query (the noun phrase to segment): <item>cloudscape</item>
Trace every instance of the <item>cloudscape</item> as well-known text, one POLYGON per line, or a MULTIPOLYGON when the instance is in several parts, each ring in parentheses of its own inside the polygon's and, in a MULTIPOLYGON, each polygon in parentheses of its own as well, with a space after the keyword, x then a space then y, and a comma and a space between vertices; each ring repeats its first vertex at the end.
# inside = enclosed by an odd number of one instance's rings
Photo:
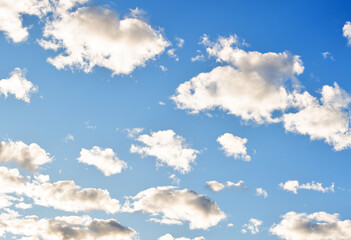
POLYGON ((328 1, 225 0, 221 1, 109 0, 0 0, 0 239, 43 240, 321 240, 351 240, 351 4, 348 0, 328 1))

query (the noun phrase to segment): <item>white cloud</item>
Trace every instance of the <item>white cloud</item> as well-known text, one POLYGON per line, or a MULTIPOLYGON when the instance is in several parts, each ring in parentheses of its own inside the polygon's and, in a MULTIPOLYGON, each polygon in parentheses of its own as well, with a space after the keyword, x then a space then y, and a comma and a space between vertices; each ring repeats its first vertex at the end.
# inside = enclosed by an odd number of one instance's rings
POLYGON ((165 102, 159 101, 159 105, 163 105, 162 106, 166 105, 165 102))
POLYGON ((234 224, 232 223, 230 223, 227 225, 229 229, 229 227, 234 227, 234 224))
POLYGON ((256 234, 260 232, 259 228, 262 224, 263 223, 262 221, 257 219, 252 218, 250 219, 248 224, 243 225, 243 229, 240 231, 245 234, 248 232, 252 233, 250 234, 256 234))
POLYGON ((90 121, 85 121, 84 123, 85 127, 92 130, 96 129, 96 126, 91 124, 90 121))
POLYGON ((222 220, 226 218, 226 216, 219 208, 216 203, 207 197, 196 193, 187 189, 179 190, 171 186, 150 188, 139 193, 135 196, 130 198, 125 204, 122 210, 129 212, 141 211, 149 213, 153 216, 153 221, 165 224, 175 224, 179 225, 185 222, 189 222, 190 229, 207 229, 218 224, 222 220))
POLYGON ((343 36, 347 38, 348 42, 348 45, 351 45, 351 22, 349 21, 347 21, 343 27, 343 36))
POLYGON ((225 185, 216 181, 208 181, 207 183, 206 181, 206 186, 213 191, 216 192, 222 191, 225 187, 225 185))
POLYGON ((169 166, 182 173, 188 173, 191 169, 190 164, 194 162, 197 156, 195 155, 200 152, 194 149, 188 148, 185 143, 185 139, 183 137, 179 136, 172 130, 166 130, 162 131, 154 132, 150 135, 145 134, 141 135, 137 138, 138 141, 144 143, 146 146, 143 147, 132 144, 130 151, 133 153, 137 153, 143 156, 154 156, 159 160, 159 164, 165 164, 169 166))
POLYGON ((131 129, 127 128, 125 130, 128 134, 127 136, 130 138, 134 138, 139 134, 144 131, 144 128, 135 128, 131 129))
POLYGON ((21 209, 27 209, 32 208, 32 204, 29 204, 21 202, 17 204, 16 203, 15 207, 21 209))
POLYGON ((181 38, 178 37, 175 39, 177 43, 177 46, 180 48, 182 48, 185 42, 185 40, 181 38))
MULTIPOLYGON (((18 199, 12 196, 5 194, 0 194, 0 209, 6 208, 11 206, 13 205, 13 201, 19 200, 18 199)), ((3 184, 4 183, 0 183, 2 186, 3 184)), ((1 178, 0 180, 1 182, 1 178)))
POLYGON ((64 140, 66 143, 71 142, 75 141, 74 140, 74 136, 70 134, 67 134, 67 135, 64 140))
POLYGON ((119 159, 111 148, 109 148, 103 149, 97 146, 95 146, 90 150, 82 148, 78 161, 86 164, 95 166, 98 169, 103 172, 105 176, 109 176, 113 174, 116 174, 121 173, 122 170, 127 167, 127 164, 123 161, 119 159))
POLYGON ((289 97, 289 93, 286 89, 285 83, 289 80, 292 80, 293 84, 297 85, 296 75, 302 74, 304 68, 299 56, 294 56, 287 52, 279 53, 270 52, 266 53, 254 52, 247 52, 231 45, 237 44, 237 37, 233 36, 227 38, 219 38, 217 43, 204 42, 208 45, 207 51, 210 56, 216 57, 218 62, 224 62, 228 65, 217 67, 207 73, 201 73, 197 76, 179 86, 176 91, 176 95, 172 96, 173 101, 176 103, 178 108, 188 110, 192 113, 199 113, 200 111, 211 110, 218 108, 240 117, 245 120, 252 120, 258 123, 271 122, 277 122, 280 120, 272 116, 273 112, 278 111, 282 111, 289 107, 290 102, 289 97))
POLYGON ((1 195, 9 193, 21 193, 23 192, 25 188, 24 183, 25 185, 25 179, 22 177, 17 169, 9 169, 6 167, 0 167, 0 193, 1 195))
POLYGON ((229 181, 226 182, 226 187, 234 187, 242 189, 247 189, 247 186, 246 186, 244 181, 241 180, 236 183, 229 181))
POLYGON ((247 154, 247 150, 245 144, 247 143, 247 139, 245 138, 241 138, 233 135, 229 133, 226 133, 221 136, 217 138, 217 142, 219 142, 222 146, 221 150, 222 149, 228 157, 229 156, 233 156, 235 160, 236 159, 242 159, 246 161, 250 161, 251 157, 247 154))
POLYGON ((175 52, 176 49, 174 48, 170 49, 167 51, 167 53, 170 57, 176 59, 174 60, 179 61, 179 59, 175 52))
POLYGON ((130 16, 133 18, 142 18, 146 13, 144 10, 140 9, 137 7, 134 9, 130 9, 130 16))
POLYGON ((161 70, 163 71, 167 71, 168 70, 165 66, 161 65, 160 66, 161 70))
POLYGON ((263 188, 256 188, 256 196, 262 196, 266 199, 268 196, 267 190, 266 192, 263 188))
POLYGON ((171 174, 169 177, 172 181, 173 184, 179 185, 180 184, 180 180, 175 174, 171 174))
POLYGON ((322 52, 322 56, 324 60, 325 59, 329 58, 333 61, 335 61, 335 59, 331 54, 330 52, 326 51, 327 52, 322 52))
POLYGON ((38 87, 33 85, 33 83, 29 81, 25 78, 25 71, 20 69, 21 68, 17 68, 16 67, 14 71, 10 73, 10 77, 6 79, 1 79, 0 82, 0 94, 2 94, 7 98, 9 93, 14 95, 16 99, 25 101, 25 102, 29 103, 30 101, 31 94, 36 92, 38 91, 38 87))
POLYGON ((290 113, 284 114, 283 118, 284 126, 287 131, 310 136, 311 140, 324 139, 328 144, 333 146, 336 151, 342 150, 351 147, 351 135, 350 122, 351 118, 348 112, 351 101, 351 97, 347 92, 342 89, 334 82, 334 86, 325 85, 322 89, 321 94, 322 96, 320 101, 306 92, 302 94, 295 94, 295 102, 299 110, 295 113, 290 113))
POLYGON ((91 188, 84 188, 82 189, 72 181, 59 181, 52 183, 43 183, 35 182, 27 184, 25 193, 28 197, 32 198, 35 204, 42 206, 49 207, 70 212, 85 212, 95 210, 101 210, 110 213, 116 213, 120 208, 119 200, 111 198, 108 191, 106 190, 91 188))
POLYGON ((211 190, 215 192, 217 192, 222 191, 225 187, 229 188, 233 187, 242 189, 246 189, 247 187, 244 182, 240 180, 240 181, 236 183, 229 181, 225 182, 227 183, 222 183, 215 181, 210 181, 206 182, 206 187, 207 187, 211 190))
POLYGON ((323 188, 322 183, 316 183, 313 181, 310 183, 303 184, 299 184, 299 181, 295 180, 289 180, 284 183, 280 183, 279 185, 283 190, 294 192, 292 193, 297 194, 299 189, 303 189, 310 190, 319 191, 324 193, 329 192, 334 192, 334 183, 329 187, 324 187, 323 188))
POLYGON ((196 237, 192 239, 184 237, 176 238, 174 237, 170 234, 166 234, 158 238, 158 240, 206 240, 205 238, 201 236, 202 237, 196 237))
POLYGON ((20 239, 50 239, 54 240, 75 239, 89 240, 93 239, 98 240, 130 240, 135 239, 136 234, 135 230, 122 225, 114 219, 105 220, 92 218, 88 216, 71 216, 57 217, 50 219, 44 218, 40 218, 34 215, 22 217, 19 213, 5 208, 5 212, 0 213, 0 224, 1 228, 0 233, 0 237, 5 237, 6 232, 12 234, 18 237, 24 237, 20 239))
POLYGON ((309 215, 304 213, 289 212, 282 216, 283 220, 279 223, 272 226, 270 230, 272 234, 276 235, 282 239, 289 240, 299 240, 303 239, 314 240, 347 240, 351 238, 351 220, 340 220, 338 214, 331 214, 324 212, 317 212, 309 215))
POLYGON ((14 42, 21 42, 27 39, 28 35, 28 27, 23 27, 22 22, 22 17, 24 14, 29 15, 41 17, 49 10, 50 4, 48 0, 15 0, 17 1, 9 0, 0 0, 0 31, 3 31, 5 35, 9 38, 14 42))
POLYGON ((200 52, 199 54, 194 57, 191 57, 191 62, 202 61, 204 60, 204 55, 200 52))
POLYGON ((31 177, 23 178, 17 169, 9 169, 5 167, 0 167, 0 194, 15 194, 19 196, 25 196, 33 200, 35 205, 47 207, 54 207, 52 208, 72 212, 85 212, 93 210, 101 210, 110 213, 117 213, 120 209, 119 200, 111 198, 108 191, 106 190, 91 188, 82 188, 74 183, 74 181, 61 181, 50 183, 47 175, 36 175, 33 180, 29 181, 31 177))
POLYGON ((44 164, 53 161, 49 154, 36 143, 32 143, 28 145, 20 141, 14 142, 8 139, 8 142, 0 141, 0 162, 7 162, 12 161, 18 163, 22 167, 27 169, 31 171, 35 171, 40 166, 44 164))
POLYGON ((126 17, 123 19, 119 19, 117 13, 111 10, 100 7, 82 7, 72 11, 62 12, 59 16, 55 16, 52 20, 47 22, 44 31, 45 40, 40 40, 39 43, 43 48, 56 50, 63 49, 64 53, 59 53, 55 58, 48 58, 48 62, 52 64, 58 69, 62 69, 66 67, 82 69, 85 72, 91 72, 95 66, 103 67, 111 70, 114 74, 130 74, 137 67, 144 66, 147 61, 162 53, 166 47, 171 44, 163 38, 161 33, 142 20, 134 17, 126 17))
POLYGON ((206 73, 202 73, 177 87, 176 94, 170 98, 175 102, 178 108, 188 110, 193 114, 218 108, 228 113, 237 116, 246 121, 250 120, 259 124, 283 122, 286 131, 307 135, 313 140, 324 140, 337 151, 351 147, 351 130, 349 125, 351 118, 349 114, 351 98, 349 94, 335 83, 333 87, 324 85, 321 92, 322 96, 320 100, 310 95, 307 91, 301 92, 302 87, 296 77, 303 73, 304 68, 299 56, 293 55, 287 52, 277 53, 272 52, 264 53, 253 51, 247 52, 237 47, 239 44, 237 35, 226 38, 221 38, 215 43, 210 42, 206 35, 202 42, 207 48, 208 54, 217 58, 217 62, 225 63, 226 65, 217 67, 206 73))

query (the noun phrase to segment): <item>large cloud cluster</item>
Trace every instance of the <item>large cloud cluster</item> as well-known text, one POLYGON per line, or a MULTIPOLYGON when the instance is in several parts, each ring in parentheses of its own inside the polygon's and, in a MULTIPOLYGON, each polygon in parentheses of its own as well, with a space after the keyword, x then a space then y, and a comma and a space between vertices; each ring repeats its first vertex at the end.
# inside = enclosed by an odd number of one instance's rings
POLYGON ((43 48, 56 50, 61 49, 64 51, 55 57, 47 60, 58 69, 68 67, 81 69, 86 72, 91 72, 94 66, 104 67, 111 70, 114 74, 130 74, 137 66, 144 66, 146 62, 164 51, 170 44, 162 35, 160 31, 154 29, 147 23, 137 18, 131 17, 120 19, 116 12, 102 7, 82 7, 72 11, 66 11, 57 16, 51 21, 47 21, 44 31, 44 39, 38 41, 43 48))
POLYGON ((306 91, 301 93, 302 87, 296 77, 304 72, 304 68, 300 57, 287 52, 277 53, 272 52, 262 53, 255 51, 246 51, 239 48, 238 38, 234 35, 227 38, 221 38, 215 43, 210 42, 205 35, 203 42, 207 47, 208 54, 216 58, 218 62, 226 64, 223 66, 219 66, 206 73, 202 73, 177 87, 176 93, 172 98, 178 108, 188 110, 193 114, 218 108, 237 116, 246 121, 253 121, 259 124, 282 122, 287 131, 310 136, 312 140, 320 139, 324 140, 338 151, 351 147, 351 135, 350 122, 351 118, 349 114, 351 99, 350 95, 335 83, 334 86, 323 86, 320 100, 306 91))
POLYGON ((178 108, 190 110, 192 113, 219 108, 229 113, 240 117, 245 120, 252 120, 259 123, 270 122, 276 122, 280 120, 272 116, 274 111, 283 110, 289 107, 289 93, 285 87, 285 83, 289 80, 302 73, 304 68, 299 56, 294 56, 288 52, 278 53, 269 52, 263 54, 259 52, 247 52, 241 49, 232 47, 232 45, 237 43, 237 38, 233 36, 226 38, 220 38, 217 43, 211 43, 204 41, 210 46, 206 49, 209 55, 216 57, 217 61, 227 63, 227 65, 217 67, 207 73, 202 73, 188 81, 182 84, 177 88, 176 93, 172 98, 176 103, 178 108))

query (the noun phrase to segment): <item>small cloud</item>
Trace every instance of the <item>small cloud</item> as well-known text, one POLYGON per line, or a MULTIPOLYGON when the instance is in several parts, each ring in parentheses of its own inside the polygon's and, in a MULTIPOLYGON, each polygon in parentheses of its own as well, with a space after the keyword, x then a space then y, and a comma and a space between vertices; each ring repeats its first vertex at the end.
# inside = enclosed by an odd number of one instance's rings
POLYGON ((243 189, 247 189, 247 187, 244 182, 244 181, 241 180, 236 183, 229 181, 225 182, 227 183, 222 183, 215 181, 207 181, 206 183, 206 187, 214 192, 218 192, 223 190, 225 188, 234 188, 243 189))
POLYGON ((178 37, 176 38, 177 44, 177 46, 180 48, 182 48, 185 42, 184 39, 178 37))
POLYGON ((131 129, 127 128, 123 130, 126 131, 128 135, 127 134, 128 138, 135 138, 136 136, 137 135, 141 133, 142 131, 143 133, 144 128, 135 128, 131 129))
POLYGON ((335 191, 334 189, 335 185, 333 182, 332 185, 329 187, 323 187, 322 183, 312 181, 311 183, 301 184, 296 180, 289 180, 284 183, 280 183, 279 186, 284 190, 292 192, 295 194, 297 194, 299 189, 301 189, 317 191, 324 193, 330 192, 334 192, 335 191))
POLYGON ((235 159, 241 159, 245 161, 249 161, 251 160, 251 156, 247 154, 247 149, 245 145, 247 143, 247 139, 245 138, 241 138, 232 134, 228 133, 226 133, 221 136, 217 138, 217 142, 223 147, 221 148, 225 153, 227 157, 231 156, 235 159))
POLYGON ((252 218, 250 219, 248 224, 243 225, 243 229, 240 231, 244 234, 247 234, 245 233, 250 232, 252 234, 256 234, 260 232, 259 226, 260 227, 262 225, 263 221, 256 219, 252 218))
POLYGON ((204 56, 200 50, 197 50, 197 56, 191 58, 192 63, 193 62, 198 61, 203 61, 204 60, 204 56))
POLYGON ((323 52, 322 55, 323 59, 327 60, 326 59, 328 58, 333 61, 335 61, 335 59, 331 54, 330 52, 323 52))
POLYGON ((142 19, 142 17, 147 13, 144 10, 137 8, 133 9, 130 9, 130 17, 135 18, 142 19))
POLYGON ((84 123, 86 127, 86 128, 91 129, 96 129, 96 126, 95 125, 91 125, 90 122, 91 121, 85 121, 84 123))
POLYGON ((160 101, 159 100, 159 105, 163 105, 162 106, 166 105, 164 102, 160 101))
POLYGON ((160 65, 161 70, 163 71, 167 71, 168 69, 162 65, 160 65))
POLYGON ((175 174, 171 174, 169 177, 171 180, 172 178, 172 183, 178 185, 180 184, 180 180, 175 174))
POLYGON ((64 142, 68 143, 69 142, 73 142, 74 140, 74 136, 70 134, 67 134, 67 135, 64 140, 64 142))
POLYGON ((257 188, 256 191, 256 196, 262 196, 266 199, 268 196, 267 190, 266 192, 265 190, 261 188, 257 188))
POLYGON ((232 223, 230 223, 226 226, 228 226, 228 228, 234 227, 234 224, 232 223))
POLYGON ((170 48, 167 52, 167 53, 169 56, 170 57, 175 59, 175 61, 179 61, 179 59, 177 55, 175 54, 175 50, 177 49, 173 48, 171 50, 170 48))

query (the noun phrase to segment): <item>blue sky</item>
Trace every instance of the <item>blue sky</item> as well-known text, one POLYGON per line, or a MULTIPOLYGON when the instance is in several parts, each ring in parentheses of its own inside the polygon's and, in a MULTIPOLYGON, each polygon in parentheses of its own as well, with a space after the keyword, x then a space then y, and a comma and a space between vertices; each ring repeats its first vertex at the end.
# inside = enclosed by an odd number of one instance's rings
POLYGON ((87 239, 121 239, 194 240, 229 239, 344 240, 351 239, 351 187, 349 174, 351 139, 350 115, 351 91, 351 23, 351 5, 346 1, 172 1, 21 0, 14 3, 9 0, 0 0, 0 106, 1 110, 0 126, 0 193, 0 235, 2 239, 87 239))

